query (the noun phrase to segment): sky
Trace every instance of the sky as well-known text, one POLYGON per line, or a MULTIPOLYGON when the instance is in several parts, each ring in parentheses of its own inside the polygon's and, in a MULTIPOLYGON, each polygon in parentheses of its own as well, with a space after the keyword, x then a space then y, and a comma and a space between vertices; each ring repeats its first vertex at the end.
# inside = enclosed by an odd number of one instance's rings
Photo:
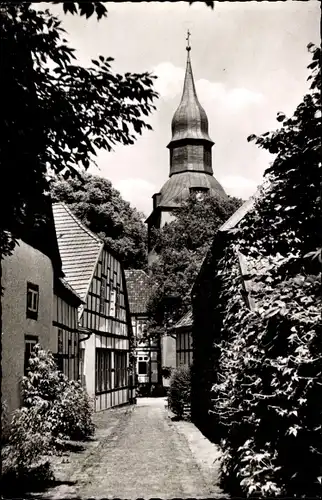
POLYGON ((289 1, 247 2, 216 2, 213 11, 200 1, 189 7, 189 2, 106 2, 108 16, 98 22, 94 15, 89 19, 69 14, 65 15, 61 6, 42 3, 41 7, 48 8, 61 19, 71 46, 75 49, 80 64, 87 66, 99 55, 113 57, 112 69, 116 72, 151 72, 158 76, 155 86, 161 96, 156 103, 157 110, 147 119, 154 131, 145 131, 132 146, 117 146, 113 152, 100 152, 97 161, 98 167, 91 166, 89 172, 109 179, 127 201, 147 215, 152 211, 152 195, 160 190, 169 176, 169 151, 166 147, 171 138, 171 120, 181 98, 186 61, 186 32, 190 29, 191 61, 198 97, 208 116, 210 136, 215 143, 213 150, 213 172, 228 194, 246 199, 254 193, 261 182, 264 171, 274 158, 246 138, 251 134, 259 134, 278 128, 277 113, 281 111, 290 116, 308 89, 307 75, 310 58, 307 48, 309 42, 320 44, 320 4, 319 0, 289 1))

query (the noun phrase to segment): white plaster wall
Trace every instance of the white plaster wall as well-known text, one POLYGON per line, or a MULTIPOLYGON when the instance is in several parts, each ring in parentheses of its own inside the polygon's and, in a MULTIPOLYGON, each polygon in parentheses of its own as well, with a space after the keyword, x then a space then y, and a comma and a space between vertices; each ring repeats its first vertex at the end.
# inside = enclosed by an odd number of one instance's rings
MULTIPOLYGON (((171 367, 176 368, 176 339, 170 336, 163 336, 161 340, 161 367, 171 367)), ((168 388, 169 385, 169 379, 163 378, 163 385, 168 388)))
POLYGON ((39 341, 43 348, 48 349, 52 348, 52 339, 53 331, 52 327, 53 307, 53 268, 50 258, 20 240, 12 255, 2 260, 2 283, 4 290, 2 300, 2 379, 1 383, 2 393, 2 399, 7 401, 9 413, 20 406, 20 382, 24 372, 25 335, 39 336, 39 341), (39 286, 39 298, 38 319, 34 320, 26 317, 27 280, 39 286))
POLYGON ((96 344, 95 334, 93 333, 87 341, 81 342, 81 348, 85 348, 84 355, 84 370, 86 389, 88 393, 89 397, 95 399, 95 355, 96 357, 95 348, 95 342, 96 344))

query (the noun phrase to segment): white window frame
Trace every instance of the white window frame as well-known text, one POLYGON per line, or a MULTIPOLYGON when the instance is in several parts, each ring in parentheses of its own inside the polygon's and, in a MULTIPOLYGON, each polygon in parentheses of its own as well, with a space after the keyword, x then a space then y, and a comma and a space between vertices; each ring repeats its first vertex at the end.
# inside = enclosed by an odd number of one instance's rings
POLYGON ((27 282, 27 300, 26 313, 27 317, 33 319, 37 319, 38 315, 39 305, 39 289, 38 285, 35 284, 30 282, 27 282), (31 297, 31 301, 30 299, 31 304, 29 304, 29 297, 31 297))

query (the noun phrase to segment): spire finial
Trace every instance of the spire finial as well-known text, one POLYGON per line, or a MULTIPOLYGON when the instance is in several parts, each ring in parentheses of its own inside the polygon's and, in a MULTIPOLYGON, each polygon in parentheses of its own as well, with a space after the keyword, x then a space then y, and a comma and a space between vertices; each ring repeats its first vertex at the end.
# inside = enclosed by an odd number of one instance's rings
POLYGON ((191 50, 190 43, 190 38, 191 34, 188 28, 187 33, 187 38, 186 36, 187 43, 186 50, 189 52, 191 50))

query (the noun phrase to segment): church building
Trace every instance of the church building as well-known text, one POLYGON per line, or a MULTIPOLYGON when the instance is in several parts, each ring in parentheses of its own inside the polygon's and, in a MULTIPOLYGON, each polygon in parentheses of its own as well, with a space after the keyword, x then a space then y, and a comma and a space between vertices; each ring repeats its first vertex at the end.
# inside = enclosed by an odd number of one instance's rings
POLYGON ((160 228, 167 222, 171 221, 172 217, 171 212, 189 198, 192 193, 201 198, 206 193, 215 196, 226 196, 225 191, 213 175, 212 162, 212 149, 214 142, 210 137, 208 131, 208 119, 205 111, 198 100, 192 70, 190 57, 189 32, 188 33, 187 58, 185 78, 181 101, 172 119, 172 137, 168 147, 170 154, 170 163, 169 178, 158 193, 153 194, 153 210, 146 222, 148 226, 148 240, 149 266, 157 258, 153 248, 153 240, 152 236, 153 228, 160 228))
MULTIPOLYGON (((157 258, 157 253, 154 248, 153 231, 162 227, 173 219, 173 211, 182 205, 191 195, 195 195, 201 202, 205 194, 216 197, 227 197, 223 188, 213 175, 212 160, 212 148, 215 142, 209 137, 208 126, 208 119, 205 111, 198 100, 193 75, 190 57, 191 48, 189 42, 190 34, 188 30, 187 59, 183 91, 180 103, 172 118, 172 136, 168 145, 170 160, 169 178, 158 193, 153 194, 153 209, 146 221, 148 228, 148 263, 150 267, 157 258)), ((173 332, 169 332, 161 339, 161 358, 162 366, 176 367, 176 354, 183 349, 180 342, 181 336, 173 335, 173 332)), ((191 354, 192 346, 184 343, 185 350, 191 354)), ((184 332, 183 338, 191 339, 191 333, 184 332)), ((191 359, 184 358, 184 363, 191 363, 191 359)), ((166 386, 168 381, 163 381, 166 386)))

